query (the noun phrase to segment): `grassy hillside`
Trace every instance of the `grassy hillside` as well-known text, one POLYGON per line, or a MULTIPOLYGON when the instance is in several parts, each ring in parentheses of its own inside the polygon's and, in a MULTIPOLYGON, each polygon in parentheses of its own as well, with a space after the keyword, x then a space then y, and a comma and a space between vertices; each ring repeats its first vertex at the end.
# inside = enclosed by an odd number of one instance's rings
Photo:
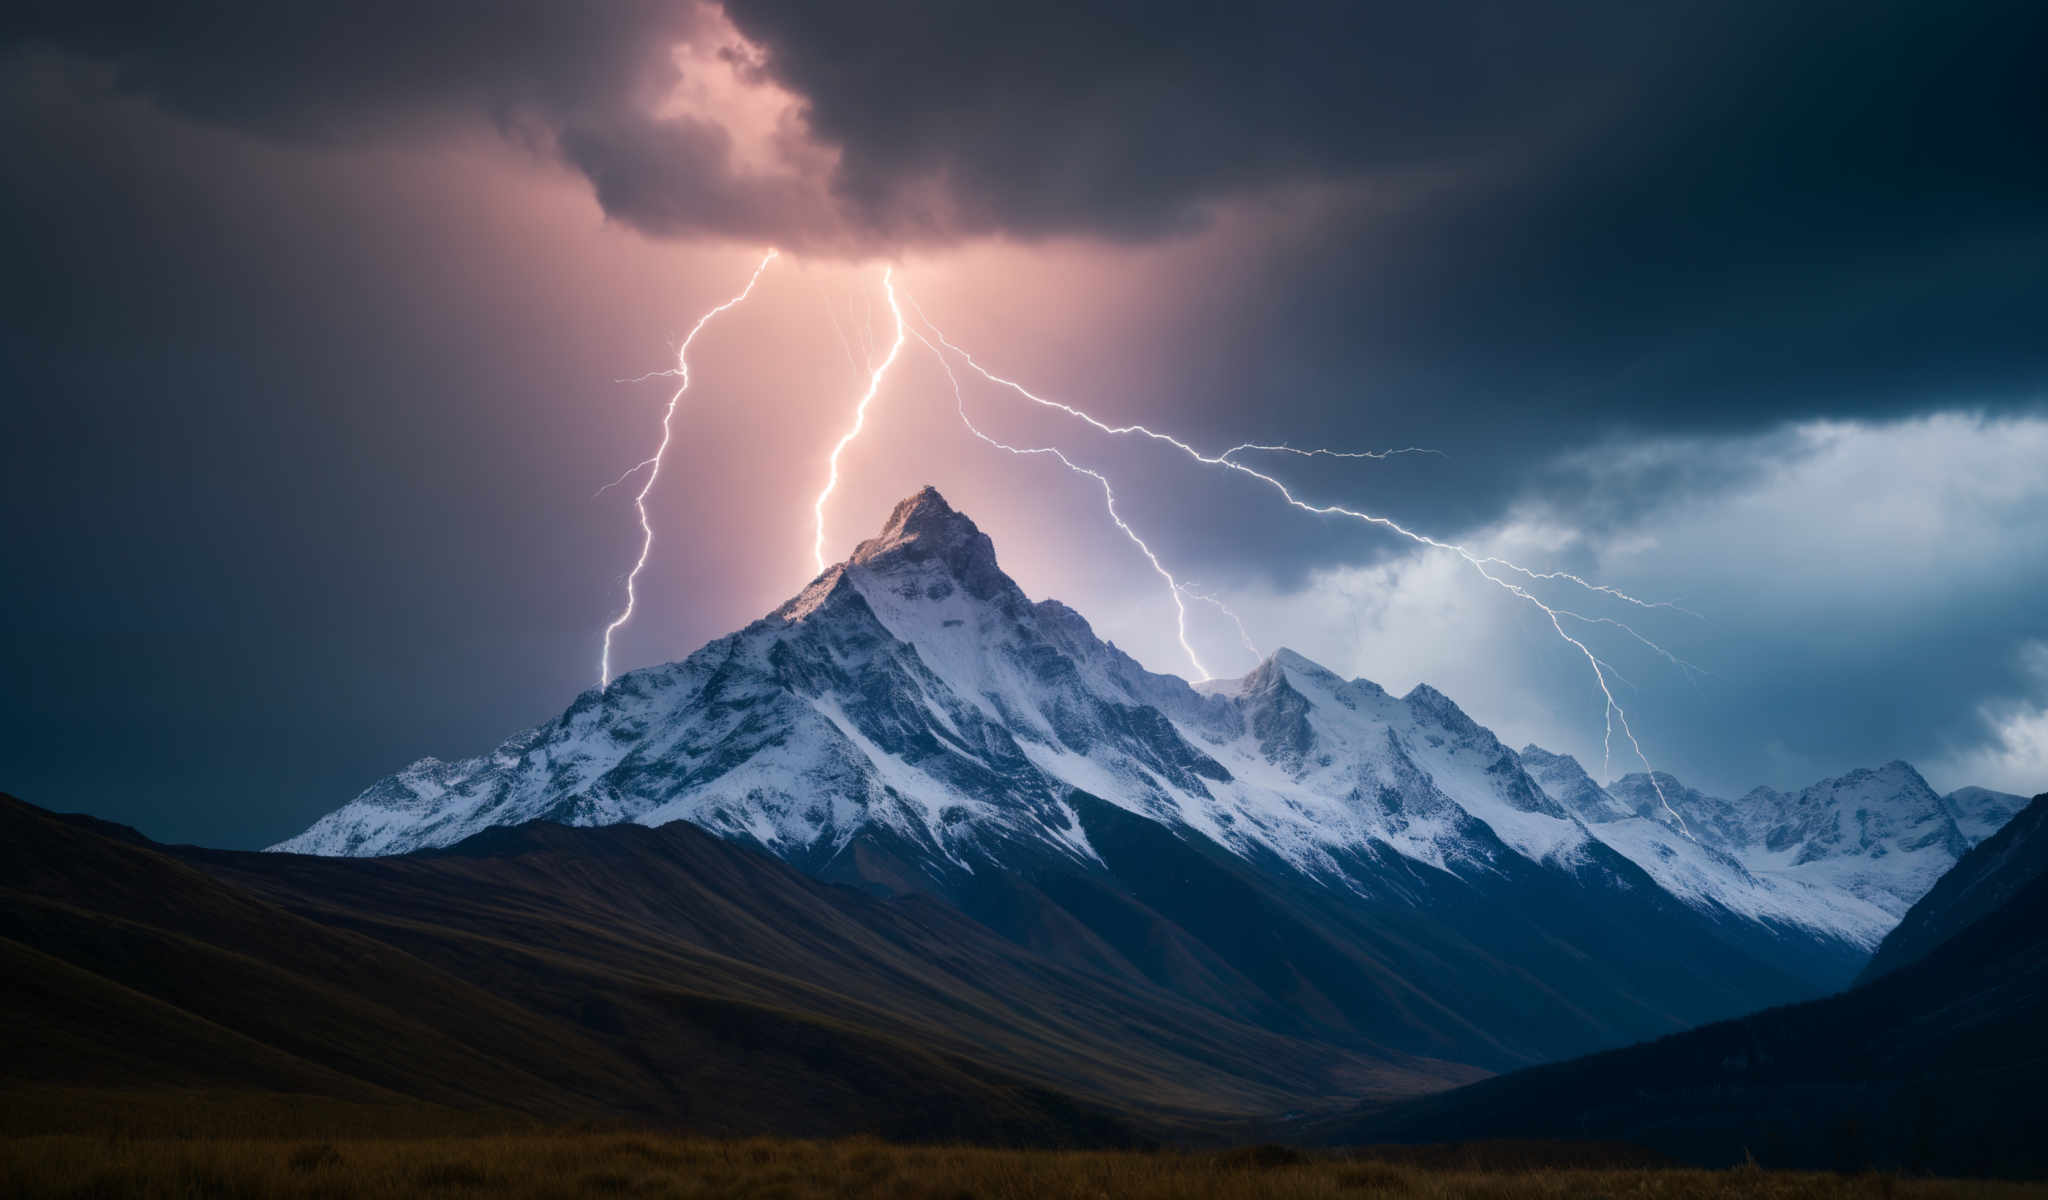
POLYGON ((1555 1165, 1543 1159, 1465 1151, 1395 1160, 1353 1155, 1308 1156, 1270 1146, 1200 1154, 1030 1151, 893 1146, 871 1141, 702 1141, 635 1135, 539 1134, 519 1137, 332 1141, 122 1141, 76 1138, 0 1139, 0 1195, 87 1195, 112 1199, 173 1196, 354 1197, 472 1196, 525 1197, 607 1196, 837 1198, 879 1197, 940 1200, 986 1197, 1262 1200, 1281 1197, 1373 1197, 1545 1200, 1582 1196, 1756 1200, 1935 1200, 1972 1196, 2000 1200, 2048 1195, 2048 1188, 1871 1176, 1555 1165))

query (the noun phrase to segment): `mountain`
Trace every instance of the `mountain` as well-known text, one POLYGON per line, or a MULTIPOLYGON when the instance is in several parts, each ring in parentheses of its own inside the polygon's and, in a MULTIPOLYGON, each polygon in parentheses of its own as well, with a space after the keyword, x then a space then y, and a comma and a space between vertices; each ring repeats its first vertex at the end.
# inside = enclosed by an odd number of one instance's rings
POLYGON ((1811 881, 1760 865, 1754 871, 1703 818, 1713 812, 1702 797, 1667 775, 1659 775, 1666 802, 1693 816, 1684 832, 1676 827, 1644 776, 1630 776, 1612 789, 1599 788, 1574 759, 1530 744, 1518 756, 1546 793, 1585 822, 1588 832, 1643 869, 1666 891, 1739 927, 1748 923, 1776 935, 1768 943, 1752 939, 1751 946, 1791 969, 1804 959, 1808 973, 1823 968, 1832 987, 1847 983, 1897 919, 1884 908, 1827 882, 1811 881))
POLYGON ((1356 1055, 1236 1023, 1161 989, 1053 964, 928 899, 887 900, 817 882, 773 859, 682 824, 571 829, 546 823, 490 830, 448 849, 389 859, 326 859, 155 846, 131 831, 0 798, 0 1004, 10 1048, 0 1059, 0 1106, 17 1130, 41 1111, 147 1112, 166 1095, 194 1113, 239 1097, 242 1111, 297 1111, 311 1099, 442 1128, 610 1120, 719 1133, 848 1134, 1046 1144, 1127 1144, 1249 1114, 1328 1106, 1337 1095, 1414 1093, 1477 1074, 1449 1064, 1356 1055))
MULTIPOLYGON (((1974 844, 1958 825, 1946 804, 1909 764, 1896 761, 1874 769, 1860 769, 1789 794, 1759 787, 1733 803, 1681 788, 1672 803, 1704 843, 1740 858, 1750 869, 1810 883, 1865 900, 1897 919, 1974 844)), ((1647 778, 1638 773, 1617 782, 1615 792, 1638 801, 1649 790, 1647 778)))
POLYGON ((1980 843, 2002 828, 2028 804, 2026 797, 1972 786, 1958 789, 1943 797, 1945 806, 1958 827, 1973 845, 1980 843))
POLYGON ((1773 921, 1669 891, 1536 783, 1513 752, 1427 685, 1398 697, 1282 650, 1242 679, 1201 685, 1146 671, 1058 601, 1033 602, 1000 570, 989 538, 929 487, 897 505, 882 530, 768 616, 676 663, 633 672, 579 697, 561 716, 465 762, 423 761, 376 785, 276 849, 316 855, 391 855, 448 845, 494 827, 544 820, 579 826, 688 823, 775 856, 817 879, 942 901, 1056 963, 1170 991, 1229 1018, 1391 1062, 1408 1055, 1497 1070, 1650 1036, 1839 985, 1868 948, 1836 928, 1773 921))
MULTIPOLYGON (((1918 958, 1838 996, 1758 1013, 1629 1048, 1525 1070, 1420 1099, 1377 1106, 1303 1132, 1333 1142, 1519 1138, 1614 1139, 1647 1146, 1689 1161, 1721 1166, 1753 1159, 1771 1167, 1891 1168, 1952 1174, 2039 1174, 2048 1169, 2048 1108, 2038 1083, 2048 1063, 2048 876, 2037 872, 1996 906, 1918 958)), ((2048 796, 2040 796, 2009 830, 2005 854, 2036 843, 2048 796)), ((1982 862, 2002 858, 1994 837, 1982 862)))
POLYGON ((1798 926, 1832 938, 1855 952, 1838 959, 1852 972, 1904 914, 1978 842, 2005 823, 2023 802, 2019 798, 1971 787, 1940 797, 1911 766, 1900 761, 1827 779, 1792 794, 1759 787, 1736 801, 1708 795, 1665 773, 1634 773, 1601 788, 1574 760, 1531 745, 1521 751, 1522 763, 1550 796, 1582 820, 1594 835, 1631 859, 1675 894, 1769 924, 1798 926))
MULTIPOLYGON (((1884 940, 1858 980, 1864 983, 1926 957, 1934 948, 2009 903, 2012 898, 2048 872, 2048 797, 2037 797, 1994 834, 1974 847, 1918 901, 1884 940)), ((2003 795, 1972 788, 1984 796, 1996 798, 2002 808, 2003 795)))

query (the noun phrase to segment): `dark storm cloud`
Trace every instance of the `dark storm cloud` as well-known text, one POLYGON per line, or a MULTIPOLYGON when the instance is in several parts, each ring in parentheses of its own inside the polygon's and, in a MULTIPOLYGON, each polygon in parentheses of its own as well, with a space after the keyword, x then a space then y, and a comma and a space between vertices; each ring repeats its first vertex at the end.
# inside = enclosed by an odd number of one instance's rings
MULTIPOLYGON (((1672 258, 1709 269, 1697 285, 1711 294, 1732 282, 1714 266, 1769 258, 1787 272, 1884 244, 1889 251, 1927 252, 1900 237, 1972 235, 1980 243, 2043 230, 2040 199, 2048 168, 2039 149, 2048 89, 2038 62, 2048 11, 2031 4, 1712 3, 1522 5, 1483 1, 1423 5, 1107 3, 1087 6, 907 4, 824 5, 783 0, 732 0, 726 10, 742 32, 766 49, 768 72, 810 101, 813 132, 845 153, 834 186, 863 221, 914 236, 936 232, 1149 234, 1184 227, 1202 202, 1279 182, 1333 180, 1424 166, 1471 169, 1475 180, 1455 225, 1466 257, 1551 273, 1568 268, 1603 280, 1672 258), (952 212, 919 202, 937 192, 952 212)), ((1624 312, 1627 290, 1604 297, 1624 312)))
MULTIPOLYGON (((1281 431, 1326 444, 1430 444, 1448 450, 1413 516, 1438 529, 1485 521, 1543 453, 1604 433, 1759 429, 1788 418, 2039 404, 2048 375, 2047 79, 2035 52, 2048 38, 2048 7, 2025 3, 1700 3, 1188 4, 828 3, 733 0, 719 13, 679 1, 151 5, 143 2, 16 4, 0 22, 3 40, 94 65, 88 79, 192 120, 323 147, 453 122, 489 123, 584 175, 609 217, 655 236, 727 236, 854 253, 988 235, 1164 240, 1204 224, 1219 206, 1306 186, 1335 192, 1301 237, 1235 278, 1158 390, 1179 427, 1231 441, 1281 431), (805 103, 800 136, 834 157, 801 156, 781 172, 740 166, 728 128, 657 108, 676 78, 675 41, 724 37, 728 18, 753 49, 734 48, 746 75, 778 83, 805 103)), ((11 201, 45 236, 91 254, 90 205, 28 180, 11 201)), ((24 320, 45 320, 44 292, 76 291, 63 261, 32 255, 56 275, 8 297, 24 320)), ((1313 562, 1321 539, 1304 538, 1297 554, 1261 544, 1270 562, 1313 562)))
POLYGON ((751 177, 724 170, 730 156, 730 136, 716 124, 684 118, 659 119, 623 112, 607 120, 576 123, 561 130, 559 141, 562 156, 589 180, 604 211, 646 232, 667 236, 741 236, 770 241, 805 241, 831 223, 818 194, 801 179, 787 176, 751 177))
POLYGON ((834 186, 862 221, 913 237, 960 233, 1152 235, 1188 227, 1204 202, 1278 181, 1311 180, 1508 153, 1631 100, 1695 18, 1685 7, 1592 3, 1565 9, 1492 3, 1414 5, 1114 3, 1088 6, 903 4, 835 5, 739 0, 726 8, 740 30, 766 49, 768 72, 810 100, 813 131, 846 153, 834 186))
POLYGON ((652 117, 652 106, 677 73, 667 47, 706 30, 716 17, 694 2, 281 5, 235 0, 189 5, 89 1, 21 5, 2 27, 13 43, 46 45, 112 67, 114 87, 191 118, 287 137, 349 138, 451 113, 479 116, 550 139, 593 181, 612 216, 655 234, 760 234, 766 226, 794 243, 835 235, 863 243, 946 240, 983 233, 1154 235, 1189 227, 1206 201, 1262 185, 1499 152, 1626 103, 1696 20, 1686 9, 1599 2, 1556 13, 1494 3, 1266 6, 1254 13, 1221 5, 1107 4, 1087 11, 1029 4, 734 4, 729 15, 767 56, 759 70, 807 99, 812 134, 845 154, 828 186, 839 213, 735 189, 725 143, 699 121, 652 117))
POLYGON ((520 0, 497 3, 439 3, 269 4, 245 0, 206 0, 189 4, 30 0, 0 20, 0 30, 15 44, 50 46, 112 66, 114 87, 197 119, 284 136, 330 139, 376 132, 433 112, 461 109, 508 116, 527 106, 565 115, 619 107, 660 79, 667 45, 701 28, 703 14, 693 5, 635 0, 587 6, 520 0))
POLYGON ((1550 270, 1549 254, 1597 277, 1670 257, 1705 264, 1777 248, 1823 258, 1904 233, 2039 231, 2040 117, 2048 97, 2030 53, 2048 24, 2039 5, 1608 3, 1536 6, 1474 0, 1428 5, 1102 3, 1088 6, 732 0, 725 13, 764 57, 749 68, 805 99, 811 135, 843 156, 829 182, 837 214, 733 185, 726 144, 700 121, 653 117, 652 106, 678 73, 667 47, 713 28, 717 14, 689 2, 283 5, 218 0, 211 4, 29 3, 0 24, 9 42, 50 46, 112 67, 115 86, 190 117, 283 136, 349 137, 436 115, 470 114, 517 129, 531 122, 595 182, 612 216, 658 234, 779 232, 799 242, 845 223, 865 236, 916 242, 982 234, 1151 236, 1189 228, 1207 203, 1278 184, 1339 180, 1421 167, 1471 171, 1476 183, 1457 233, 1499 264, 1550 270))
MULTIPOLYGON (((1216 206, 1302 185, 1347 192, 1261 268, 1211 285, 1229 292, 1152 415, 1232 441, 1281 429, 1322 444, 1443 446, 1453 458, 1428 464, 1438 487, 1404 490, 1394 502, 1434 529, 1487 520, 1542 452, 1617 431, 1747 431, 1806 416, 1888 417, 1945 405, 2033 407, 2048 393, 2048 154, 2048 80, 2035 51, 2048 41, 2048 7, 2019 3, 1261 5, 1089 5, 813 5, 781 0, 733 0, 726 10, 781 83, 809 100, 812 133, 842 153, 832 190, 847 220, 901 242, 980 232, 1158 240, 1201 225, 1216 206)), ((1297 553, 1260 541, 1268 569, 1314 561, 1321 540, 1308 537, 1297 553)))
MULTIPOLYGON (((2038 329, 2048 306, 2048 78, 2034 54, 2048 39, 2048 7, 2022 3, 1661 3, 1346 5, 820 3, 731 0, 723 16, 693 3, 276 5, 238 1, 198 5, 32 3, 5 20, 6 39, 99 65, 114 88, 195 120, 315 143, 376 136, 436 122, 488 122, 581 172, 610 217, 655 236, 724 236, 858 254, 984 235, 1162 239, 1202 226, 1217 206, 1295 187, 1353 188, 1361 201, 1330 206, 1313 250, 1242 286, 1265 320, 1246 322, 1237 365, 1227 330, 1186 402, 1201 411, 1269 381, 1274 348, 1294 362, 1295 428, 1330 422, 1342 440, 1347 383, 1368 372, 1410 412, 1447 396, 1510 432, 1626 421, 1644 428, 1745 426, 1787 415, 1897 412, 1942 389, 1971 404, 2038 400, 2048 360, 2038 329), (743 77, 776 82, 800 99, 807 152, 775 165, 739 163, 729 128, 659 106, 680 75, 672 45, 729 36, 726 18, 753 46, 727 48, 743 77)), ((1375 413, 1376 440, 1410 436, 1375 413)))
MULTIPOLYGON (((803 98, 808 137, 838 157, 763 175, 738 166, 728 129, 655 108, 678 73, 667 47, 724 29, 716 13, 675 0, 579 5, 527 1, 336 5, 79 3, 17 4, 0 26, 8 40, 99 65, 114 88, 191 119, 314 144, 385 135, 440 121, 487 121, 580 171, 611 218, 658 236, 733 236, 853 252, 990 234, 1160 240, 1203 224, 1216 205, 1298 186, 1353 189, 1365 200, 1328 206, 1305 238, 1236 280, 1169 393, 1179 422, 1235 440, 1280 429, 1327 444, 1431 443, 1453 452, 1421 517, 1435 526, 1485 520, 1537 450, 1626 426, 1645 431, 1759 428, 1792 416, 1894 414, 1941 404, 2038 404, 2048 375, 2048 154, 2048 79, 2035 54, 2048 38, 2048 7, 2025 3, 1657 3, 1349 5, 814 3, 732 0, 725 14, 762 57, 743 66, 803 98), (1261 428, 1242 426, 1248 396, 1259 396, 1261 428)), ((53 193, 35 216, 61 239, 91 210, 53 193)))
MULTIPOLYGON (((760 239, 832 253, 886 252, 987 235, 1181 247, 1190 230, 1248 228, 1260 249, 1215 278, 1169 272, 1157 326, 1030 365, 1214 450, 1253 437, 1346 446, 1435 445, 1449 458, 1283 464, 1303 494, 1384 511, 1433 534, 1481 533, 1535 500, 1593 538, 1661 533, 1670 558, 1629 584, 1698 598, 1735 637, 1697 651, 1731 682, 1669 765, 1741 786, 1766 777, 1759 745, 1782 725, 1802 773, 1928 750, 1909 731, 1998 695, 2048 702, 2006 671, 2016 639, 2041 638, 2039 505, 1996 522, 1981 572, 1850 624, 1769 584, 1743 535, 1793 528, 1812 574, 1834 578, 1832 524, 1893 490, 1902 465, 1840 487, 1826 477, 1774 507, 1716 506, 1786 469, 1785 422, 1816 416, 1901 418, 1883 450, 1909 465, 1928 434, 1905 413, 2038 405, 2048 376, 2048 140, 2039 53, 2048 6, 2030 4, 1126 5, 730 3, 728 17, 759 54, 744 70, 803 99, 805 153, 772 170, 746 164, 728 127, 659 107, 677 77, 672 42, 727 37, 725 19, 689 3, 13 4, 0 15, 0 393, 9 397, 0 499, 17 586, 0 595, 0 672, 17 681, 3 786, 142 822, 153 832, 244 844, 280 835, 416 753, 468 751, 558 708, 586 680, 591 636, 631 530, 585 502, 639 443, 574 458, 584 395, 672 333, 666 311, 627 331, 616 308, 560 293, 561 263, 518 256, 524 225, 465 240, 492 196, 468 185, 469 158, 387 188, 379 148, 479 128, 534 149, 491 184, 516 194, 532 167, 580 174, 611 220, 653 236, 760 239), (1121 355, 1129 388, 1089 392, 1121 355), (1914 702, 1872 715, 1887 680, 1914 702), (1668 437, 1685 452, 1629 458, 1668 437)), ((1133 517, 1190 576, 1219 587, 1294 589, 1318 570, 1405 547, 1337 522, 1296 519, 1241 479, 1219 484, 1143 447, 1113 464, 1133 517)), ((1430 677, 1484 719, 1491 660, 1468 682, 1446 673, 1457 638, 1425 639, 1430 677)), ((1950 553, 1938 539, 1849 590, 1891 596, 1950 553)), ((1580 662, 1530 686, 1551 707, 1585 697, 1580 662)), ((1548 566, 1601 568, 1593 551, 1533 547, 1548 566)))
MULTIPOLYGON (((1433 444, 1453 457, 1428 463, 1436 488, 1407 488, 1388 502, 1431 529, 1486 521, 1544 452, 1612 433, 1749 431, 1804 417, 1888 417, 1945 406, 2032 408, 2048 393, 2048 172, 2048 80, 2035 51, 2048 41, 2048 7, 2013 3, 1561 6, 1335 9, 1114 8, 1086 22, 1029 13, 838 9, 830 17, 768 0, 735 0, 730 11, 787 86, 813 99, 813 127, 843 148, 838 194, 863 219, 915 233, 944 226, 1038 234, 1079 230, 1117 239, 1166 235, 1200 221, 1212 204, 1295 183, 1355 192, 1242 274, 1187 286, 1226 292, 1154 409, 1137 413, 1232 441, 1279 431, 1325 445, 1433 444)), ((1318 538, 1293 548, 1259 544, 1266 565, 1313 561, 1318 538)))
POLYGON ((2048 87, 2030 52, 2048 33, 2048 8, 2014 5, 1898 6, 1785 6, 1786 16, 1758 11, 1753 29, 1682 56, 1659 85, 1597 135, 1527 172, 1455 193, 1393 236, 1362 227, 1317 286, 1295 292, 1305 340, 1352 351, 1318 359, 1339 376, 1366 364, 1424 386, 1448 375, 1460 397, 1499 396, 1491 416, 1530 427, 1585 418, 1647 427, 1749 425, 1790 415, 1892 412, 1928 404, 2037 402, 2048 367, 2036 330, 2048 308, 2048 156, 2042 155, 2048 87))
POLYGON ((650 116, 679 73, 669 48, 712 28, 716 15, 699 5, 668 0, 632 0, 588 6, 539 0, 487 3, 274 4, 237 0, 189 5, 88 3, 29 4, 0 19, 0 40, 25 50, 54 50, 100 70, 84 84, 147 100, 180 117, 273 138, 331 147, 480 121, 565 160, 587 177, 610 214, 651 234, 806 238, 830 221, 796 179, 748 179, 734 168, 728 133, 699 119, 650 116))

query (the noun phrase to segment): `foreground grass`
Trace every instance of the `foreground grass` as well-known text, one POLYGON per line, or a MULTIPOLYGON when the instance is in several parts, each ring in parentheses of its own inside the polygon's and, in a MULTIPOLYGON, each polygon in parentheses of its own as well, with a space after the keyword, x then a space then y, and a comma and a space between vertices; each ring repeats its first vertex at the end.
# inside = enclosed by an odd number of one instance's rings
MULTIPOLYGON (((535 1120, 499 1110, 465 1111, 387 1096, 360 1101, 300 1093, 259 1092, 240 1089, 29 1087, 0 1087, 0 1140, 91 1131, 97 1139, 186 1141, 241 1140, 319 1140, 517 1135, 541 1129, 535 1120)), ((0 1160, 11 1160, 14 1154, 0 1141, 0 1160)))
POLYGON ((116 1139, 68 1136, 0 1138, 0 1196, 106 1198, 487 1196, 536 1198, 589 1196, 822 1198, 897 1197, 949 1200, 1026 1198, 1323 1197, 1478 1198, 1482 1200, 1721 1197, 1761 1200, 1932 1200, 1966 1196, 2048 1196, 2048 1187, 2027 1185, 1748 1170, 1718 1172, 1670 1169, 1475 1169, 1390 1162, 1339 1155, 1308 1156, 1270 1146, 1209 1153, 1106 1153, 893 1146, 871 1141, 723 1141, 620 1134, 553 1134, 459 1138, 370 1139, 333 1141, 116 1139))

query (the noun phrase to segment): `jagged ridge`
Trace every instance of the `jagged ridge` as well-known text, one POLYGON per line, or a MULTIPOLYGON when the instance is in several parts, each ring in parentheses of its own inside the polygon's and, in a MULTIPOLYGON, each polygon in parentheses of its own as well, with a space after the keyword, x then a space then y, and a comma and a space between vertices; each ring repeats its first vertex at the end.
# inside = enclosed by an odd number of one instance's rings
MULTIPOLYGON (((825 876, 870 879, 856 859, 862 839, 885 839, 900 864, 887 886, 948 891, 962 874, 1050 857, 1083 869, 1104 866, 1074 802, 1083 793, 1258 867, 1342 895, 1415 905, 1449 880, 1480 891, 1532 870, 1611 892, 1659 890, 1798 974, 1805 959, 1828 962, 1825 979, 1843 978, 1968 840, 1941 801, 1903 763, 1786 795, 1755 793, 1737 806, 1666 783, 1698 841, 1663 826, 1639 775, 1600 788, 1573 761, 1529 748, 1518 755, 1426 684, 1399 698, 1282 649, 1242 679, 1194 686, 1144 669, 1057 601, 1032 602, 1000 569, 991 539, 929 487, 897 505, 882 530, 768 616, 678 662, 633 672, 580 696, 562 716, 465 763, 417 762, 275 848, 312 854, 389 854, 452 843, 485 828, 543 818, 581 825, 688 821, 825 876)), ((1975 802, 1975 821, 1988 823, 1998 804, 1975 802)))

